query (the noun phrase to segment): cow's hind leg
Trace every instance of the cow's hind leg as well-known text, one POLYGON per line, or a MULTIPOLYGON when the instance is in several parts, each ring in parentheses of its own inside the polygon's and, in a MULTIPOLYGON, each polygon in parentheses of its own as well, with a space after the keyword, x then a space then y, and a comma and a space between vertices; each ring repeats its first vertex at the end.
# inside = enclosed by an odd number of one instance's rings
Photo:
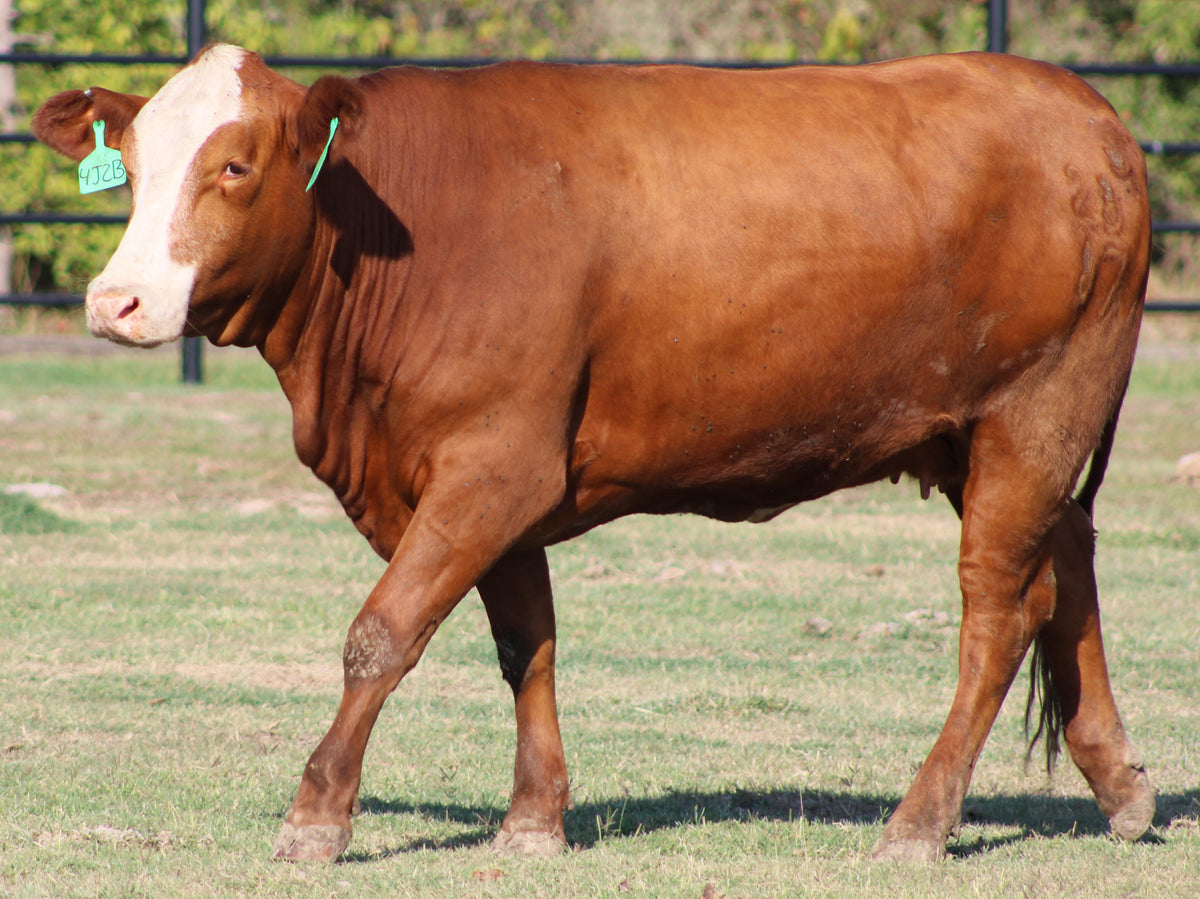
POLYGON ((478 584, 495 640, 502 675, 514 692, 517 745, 511 806, 492 846, 499 851, 539 855, 555 854, 564 848, 563 810, 569 803, 567 770, 559 730, 554 686, 555 622, 550 581, 545 551, 539 550, 506 555, 478 584))
POLYGON ((1050 532, 1062 508, 1070 480, 1057 466, 1047 464, 1021 451, 1030 441, 1017 442, 1003 422, 982 422, 973 433, 969 474, 964 487, 959 575, 963 601, 957 688, 951 709, 940 734, 903 801, 892 816, 873 852, 875 858, 932 861, 944 856, 946 840, 960 819, 961 807, 973 769, 999 709, 1033 638, 1053 613, 1054 590, 1030 588, 1054 583, 1050 532))
POLYGON ((1154 791, 1136 750, 1126 736, 1111 690, 1102 642, 1094 567, 1094 534, 1088 513, 1072 500, 1055 529, 1053 543, 1057 604, 1053 617, 1038 636, 1035 654, 1034 686, 1041 686, 1042 711, 1039 732, 1047 739, 1048 763, 1052 762, 1060 728, 1071 756, 1091 787, 1116 836, 1130 840, 1139 838, 1150 825, 1155 809, 1154 791))

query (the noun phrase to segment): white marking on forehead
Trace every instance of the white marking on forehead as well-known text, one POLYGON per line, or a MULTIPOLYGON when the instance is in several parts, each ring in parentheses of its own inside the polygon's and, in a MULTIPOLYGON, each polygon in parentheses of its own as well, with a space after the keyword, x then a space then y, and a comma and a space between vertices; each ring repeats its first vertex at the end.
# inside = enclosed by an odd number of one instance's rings
POLYGON ((169 80, 140 111, 131 126, 135 142, 134 170, 137 182, 135 201, 139 214, 144 203, 151 205, 156 212, 148 217, 157 220, 157 212, 169 210, 166 220, 159 220, 159 226, 166 226, 181 194, 186 176, 198 151, 218 127, 240 119, 242 108, 242 85, 238 70, 246 55, 243 49, 219 44, 169 80))
POLYGON ((239 70, 247 51, 228 45, 217 45, 172 78, 153 96, 134 120, 132 128, 138 144, 137 163, 156 163, 158 168, 187 166, 201 145, 219 126, 239 119, 242 108, 242 85, 239 70))
POLYGON ((167 82, 141 110, 130 127, 134 140, 133 170, 135 186, 133 215, 115 254, 88 293, 117 293, 140 297, 148 342, 172 340, 181 335, 196 276, 196 263, 180 263, 171 254, 172 223, 182 202, 187 202, 185 182, 197 153, 218 127, 241 119, 243 104, 239 69, 248 54, 241 48, 218 44, 167 82))

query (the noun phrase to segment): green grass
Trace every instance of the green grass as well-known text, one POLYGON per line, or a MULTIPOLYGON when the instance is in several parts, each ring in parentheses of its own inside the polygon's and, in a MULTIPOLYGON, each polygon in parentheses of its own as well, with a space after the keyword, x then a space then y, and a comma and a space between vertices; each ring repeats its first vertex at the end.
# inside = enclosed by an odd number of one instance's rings
POLYGON ((76 524, 42 508, 36 502, 17 495, 0 494, 0 534, 9 535, 44 536, 54 533, 70 533, 79 529, 76 524))
POLYGON ((702 896, 849 896, 1196 896, 1200 881, 1200 489, 1172 480, 1177 458, 1200 449, 1200 360, 1140 360, 1097 515, 1105 633, 1117 699, 1162 795, 1153 833, 1133 846, 1114 843, 1080 776, 1065 762, 1053 778, 1023 766, 1022 695, 1010 698, 976 769, 962 830, 946 863, 929 869, 873 865, 863 859, 936 736, 953 695, 959 602, 954 572, 958 523, 945 503, 920 501, 915 484, 873 486, 799 508, 764 526, 736 526, 680 517, 624 519, 551 551, 560 624, 559 702, 576 806, 566 819, 573 852, 546 861, 494 857, 486 847, 507 807, 513 748, 511 704, 477 598, 465 599, 384 710, 367 755, 361 816, 347 861, 328 867, 274 865, 266 857, 306 758, 328 725, 340 693, 340 652, 347 626, 383 567, 291 451, 289 411, 267 367, 247 353, 210 353, 206 386, 181 387, 174 353, 125 353, 95 357, 0 357, 0 485, 46 481, 67 488, 66 496, 38 501, 0 494, 0 895, 19 896, 702 896))

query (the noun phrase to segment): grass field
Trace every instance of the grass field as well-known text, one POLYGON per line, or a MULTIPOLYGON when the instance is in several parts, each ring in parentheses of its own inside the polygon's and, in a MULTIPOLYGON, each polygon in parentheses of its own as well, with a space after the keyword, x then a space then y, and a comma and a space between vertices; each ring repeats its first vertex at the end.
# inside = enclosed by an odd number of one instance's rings
POLYGON ((1069 760, 1049 780, 1036 762, 1025 769, 1021 725, 1025 680, 1013 691, 976 770, 961 832, 946 863, 931 868, 871 864, 863 859, 936 736, 953 695, 959 599, 954 575, 958 522, 945 502, 922 502, 915 484, 866 488, 793 510, 767 526, 733 526, 680 517, 626 519, 551 551, 560 623, 559 699, 576 806, 566 820, 573 852, 546 861, 494 857, 486 847, 507 807, 513 748, 511 706, 478 599, 467 597, 385 709, 369 749, 354 842, 345 862, 323 867, 271 864, 268 853, 307 756, 327 727, 340 694, 340 652, 347 626, 383 568, 315 479, 292 456, 288 408, 263 363, 241 352, 211 354, 205 387, 178 386, 175 354, 125 352, 94 357, 0 355, 0 485, 50 482, 66 492, 44 499, 0 494, 0 891, 4 896, 547 896, 1198 896, 1200 885, 1200 488, 1174 479, 1176 460, 1200 449, 1200 354, 1148 352, 1139 360, 1108 481, 1096 507, 1105 631, 1117 700, 1161 794, 1153 832, 1133 845, 1116 843, 1069 760))

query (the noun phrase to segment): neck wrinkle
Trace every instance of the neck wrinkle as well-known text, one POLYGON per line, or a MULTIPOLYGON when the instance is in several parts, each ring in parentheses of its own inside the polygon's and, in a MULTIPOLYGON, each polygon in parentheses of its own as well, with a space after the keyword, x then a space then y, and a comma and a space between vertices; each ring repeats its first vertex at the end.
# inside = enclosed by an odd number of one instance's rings
POLYGON ((260 353, 274 371, 293 411, 293 436, 297 452, 303 463, 315 469, 325 454, 325 441, 319 437, 326 378, 322 368, 329 365, 336 324, 345 300, 346 288, 333 272, 329 264, 333 239, 327 224, 319 221, 311 248, 309 260, 280 309, 278 316, 259 346, 260 353))
POLYGON ((334 239, 329 234, 331 230, 318 221, 311 245, 308 251, 309 257, 287 296, 280 306, 276 317, 262 338, 256 344, 261 354, 283 383, 298 362, 298 357, 314 339, 314 333, 329 329, 321 327, 320 322, 329 320, 327 309, 332 305, 341 305, 346 289, 332 271, 329 264, 334 239))

